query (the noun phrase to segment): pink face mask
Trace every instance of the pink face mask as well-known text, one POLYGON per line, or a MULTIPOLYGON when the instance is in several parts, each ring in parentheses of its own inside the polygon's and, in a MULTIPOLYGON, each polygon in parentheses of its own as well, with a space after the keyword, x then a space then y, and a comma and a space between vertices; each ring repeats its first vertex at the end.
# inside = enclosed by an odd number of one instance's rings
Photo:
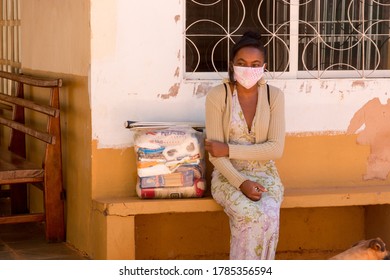
POLYGON ((262 67, 249 67, 233 66, 234 72, 234 77, 236 81, 246 88, 249 89, 255 85, 262 77, 264 73, 264 66, 262 67))

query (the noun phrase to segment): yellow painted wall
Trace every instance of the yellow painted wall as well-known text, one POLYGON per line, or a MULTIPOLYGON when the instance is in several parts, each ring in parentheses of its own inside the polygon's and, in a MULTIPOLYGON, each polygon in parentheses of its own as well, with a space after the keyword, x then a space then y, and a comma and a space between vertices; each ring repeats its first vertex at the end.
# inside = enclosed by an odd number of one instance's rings
MULTIPOLYGON (((358 145, 356 143, 356 135, 325 135, 287 135, 284 154, 282 158, 276 161, 280 175, 286 188, 295 187, 301 188, 310 187, 344 186, 381 185, 389 184, 389 180, 369 180, 365 181, 361 178, 365 171, 367 158, 369 153, 369 147, 358 145)), ((97 156, 93 159, 97 173, 94 173, 94 181, 96 181, 94 193, 98 197, 105 196, 111 197, 128 195, 132 196, 136 196, 135 187, 136 177, 135 156, 133 148, 117 149, 98 149, 95 141, 93 147, 93 153, 97 156), (113 186, 107 189, 108 184, 113 186)))
MULTIPOLYGON (((228 241, 229 235, 228 220, 224 212, 214 213, 180 214, 146 215, 136 217, 136 259, 227 259, 229 247, 228 241)), ((283 158, 277 161, 279 171, 286 188, 297 187, 318 187, 375 184, 383 184, 388 182, 362 182, 368 152, 367 148, 356 145, 355 141, 356 136, 334 135, 319 135, 315 136, 288 136, 286 140, 286 146, 283 158)), ((373 236, 370 232, 366 230, 366 208, 361 206, 354 207, 338 207, 294 209, 281 209, 281 228, 277 259, 322 259, 327 258, 340 251, 347 248, 359 240, 373 236)))
POLYGON ((347 135, 343 134, 335 135, 324 134, 322 135, 294 135, 286 137, 286 144, 283 158, 277 161, 277 165, 282 179, 287 187, 297 187, 301 188, 310 187, 343 186, 352 186, 380 184, 388 184, 390 180, 384 181, 373 180, 369 181, 363 181, 362 177, 365 171, 367 160, 369 153, 369 146, 356 145, 356 135, 347 135))
POLYGON ((389 248, 390 240, 390 205, 374 205, 366 207, 365 216, 365 225, 366 235, 372 237, 380 237, 387 245, 389 248))
MULTIPOLYGON (((283 158, 277 161, 278 168, 286 188, 301 187, 353 186, 377 184, 387 184, 390 182, 376 180, 364 182, 362 179, 369 150, 365 147, 356 144, 356 136, 336 135, 294 135, 287 137, 285 151, 283 158)), ((225 214, 222 212, 178 214, 140 215, 135 217, 136 259, 224 259, 228 258, 229 242, 229 233, 228 220, 225 214)), ((374 233, 367 228, 366 215, 375 216, 378 210, 373 209, 368 212, 367 207, 359 206, 337 207, 293 209, 281 209, 281 230, 277 256, 278 259, 322 259, 327 258, 340 251, 347 248, 359 240, 372 237, 374 233)), ((104 182, 101 186, 94 184, 101 196, 116 196, 120 192, 125 195, 135 196, 135 185, 136 177, 134 152, 132 148, 122 150, 106 149, 95 151, 97 172, 93 178, 100 182, 104 182), (110 178, 112 188, 105 187, 109 184, 106 178, 110 178), (108 168, 107 162, 111 163, 108 168)), ((384 233, 388 234, 383 225, 374 226, 385 240, 384 233)), ((124 223, 124 218, 117 217, 124 223)), ((379 223, 374 218, 371 222, 379 223)))
POLYGON ((64 173, 64 184, 67 194, 66 204, 67 240, 80 250, 90 253, 91 243, 90 221, 91 217, 92 177, 91 117, 89 83, 90 51, 90 28, 89 24, 90 14, 90 0, 41 0, 39 1, 20 1, 21 9, 21 47, 23 72, 27 74, 41 75, 47 77, 63 78, 63 86, 60 91, 61 105, 61 115, 64 173))
MULTIPOLYGON (((136 259, 228 259, 229 247, 229 228, 227 216, 222 212, 186 214, 141 215, 136 217, 136 259)), ((282 209, 279 241, 276 258, 281 259, 325 259, 350 246, 357 241, 365 238, 364 207, 329 207, 325 208, 282 209)))
POLYGON ((23 67, 35 70, 44 70, 55 73, 62 73, 80 76, 88 76, 90 65, 90 0, 45 0, 33 1, 29 0, 27 1, 20 1, 21 15, 21 21, 22 63, 23 67))
POLYGON ((96 199, 102 197, 113 197, 136 196, 135 188, 136 176, 135 156, 134 149, 130 148, 124 149, 97 149, 97 141, 93 141, 93 156, 92 160, 93 164, 93 172, 92 176, 93 188, 93 198, 96 199))

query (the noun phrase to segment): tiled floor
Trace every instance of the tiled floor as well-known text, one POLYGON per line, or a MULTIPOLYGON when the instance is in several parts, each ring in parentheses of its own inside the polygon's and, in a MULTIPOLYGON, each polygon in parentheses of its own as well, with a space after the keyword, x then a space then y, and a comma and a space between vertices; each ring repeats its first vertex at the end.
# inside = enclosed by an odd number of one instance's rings
MULTIPOLYGON (((82 260, 89 259, 85 255, 73 248, 68 243, 49 243, 45 241, 44 230, 44 225, 41 223, 25 223, 21 224, 10 224, 0 225, 0 260, 82 260)), ((3 201, 0 201, 0 206, 2 206, 0 210, 4 210, 4 199, 3 201)))
POLYGON ((0 225, 0 260, 83 260, 88 258, 78 251, 76 250, 66 243, 49 243, 45 241, 43 225, 35 223, 25 223, 23 224, 14 224, 0 225))

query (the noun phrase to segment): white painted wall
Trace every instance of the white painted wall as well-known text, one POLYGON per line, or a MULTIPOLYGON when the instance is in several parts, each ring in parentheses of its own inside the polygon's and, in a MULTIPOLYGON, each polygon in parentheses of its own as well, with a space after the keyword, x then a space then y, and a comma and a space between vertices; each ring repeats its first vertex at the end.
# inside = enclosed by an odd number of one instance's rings
POLYGON ((285 92, 286 108, 286 129, 288 133, 320 133, 324 132, 345 133, 350 122, 355 112, 371 99, 378 97, 384 102, 390 97, 390 79, 364 80, 339 79, 329 80, 298 80, 287 80, 269 81, 279 87, 285 92))
MULTIPOLYGON (((123 125, 126 120, 167 121, 204 121, 204 96, 195 93, 204 85, 200 82, 183 81, 184 56, 184 0, 91 0, 91 95, 93 140, 98 140, 98 148, 119 148, 132 146, 132 134, 123 125), (168 94, 171 88, 175 86, 179 87, 176 97, 162 99, 161 94, 168 94)), ((387 100, 389 97, 390 79, 369 80, 335 79, 333 80, 274 80, 269 82, 284 89, 286 97, 286 124, 288 133, 318 133, 327 132, 344 133, 354 113, 372 98, 377 97, 387 100)), ((206 87, 220 82, 205 83, 206 87)))

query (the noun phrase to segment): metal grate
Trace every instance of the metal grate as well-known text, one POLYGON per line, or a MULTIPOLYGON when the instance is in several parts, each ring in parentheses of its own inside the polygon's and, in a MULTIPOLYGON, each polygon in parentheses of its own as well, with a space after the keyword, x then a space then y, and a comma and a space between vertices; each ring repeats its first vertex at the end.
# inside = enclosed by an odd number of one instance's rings
POLYGON ((367 1, 361 0, 357 1, 347 0, 331 0, 326 1, 311 1, 300 5, 299 12, 299 55, 301 58, 298 69, 309 72, 314 77, 320 77, 328 71, 347 71, 351 70, 360 77, 368 77, 378 70, 389 70, 389 65, 388 56, 389 46, 388 41, 390 36, 389 19, 390 4, 385 4, 384 1, 367 1))
POLYGON ((269 66, 269 70, 275 72, 283 72, 289 69, 289 51, 288 44, 290 30, 289 15, 289 8, 291 7, 282 0, 276 1, 250 0, 187 0, 186 5, 186 72, 194 74, 198 77, 211 72, 226 72, 228 68, 229 55, 229 51, 231 47, 239 38, 244 32, 250 29, 259 29, 263 35, 265 43, 268 49, 267 61, 272 63, 269 66), (261 20, 266 18, 266 21, 261 20))
POLYGON ((268 52, 267 58, 268 64, 268 76, 273 78, 282 77, 288 77, 295 78, 299 77, 312 78, 337 77, 390 77, 389 39, 390 35, 390 0, 253 0, 186 0, 186 78, 214 78, 213 73, 226 74, 229 60, 229 50, 232 44, 248 29, 257 29, 262 33, 268 52))

